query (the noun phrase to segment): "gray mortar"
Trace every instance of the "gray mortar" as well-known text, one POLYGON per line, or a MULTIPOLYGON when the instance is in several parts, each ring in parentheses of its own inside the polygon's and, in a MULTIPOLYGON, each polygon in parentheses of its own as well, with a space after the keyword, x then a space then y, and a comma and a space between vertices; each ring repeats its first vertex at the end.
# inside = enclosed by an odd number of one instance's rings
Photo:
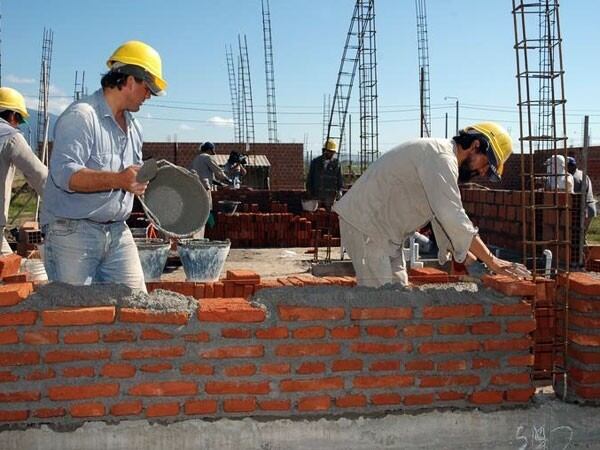
POLYGON ((184 312, 190 314, 196 311, 198 304, 196 299, 175 292, 158 289, 149 294, 134 290, 126 286, 118 284, 96 284, 89 286, 76 286, 69 284, 57 282, 40 286, 37 291, 18 305, 20 310, 43 310, 64 307, 76 307, 113 306, 132 308, 138 308, 161 312, 184 312))

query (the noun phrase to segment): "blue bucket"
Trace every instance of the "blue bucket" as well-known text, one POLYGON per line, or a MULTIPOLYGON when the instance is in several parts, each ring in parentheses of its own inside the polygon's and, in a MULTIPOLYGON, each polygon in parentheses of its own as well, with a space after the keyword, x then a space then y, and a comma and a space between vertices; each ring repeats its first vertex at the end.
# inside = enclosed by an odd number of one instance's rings
POLYGON ((209 282, 218 281, 230 249, 231 244, 229 240, 223 241, 211 241, 207 239, 187 239, 181 240, 178 244, 178 252, 188 281, 205 282, 209 282))
POLYGON ((143 270, 145 281, 159 281, 162 274, 168 257, 171 244, 167 241, 160 239, 134 239, 137 247, 139 257, 143 270))

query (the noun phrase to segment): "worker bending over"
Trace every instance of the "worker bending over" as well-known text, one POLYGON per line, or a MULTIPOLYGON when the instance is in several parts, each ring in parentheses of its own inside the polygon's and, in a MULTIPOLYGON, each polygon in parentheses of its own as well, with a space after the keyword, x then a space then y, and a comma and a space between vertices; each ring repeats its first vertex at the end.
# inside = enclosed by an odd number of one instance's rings
POLYGON ((50 162, 50 177, 45 190, 42 219, 45 236, 45 266, 50 280, 80 285, 101 282, 121 283, 135 289, 146 290, 142 268, 131 232, 125 222, 132 210, 134 195, 143 195, 148 183, 135 180, 142 163, 142 129, 140 123, 132 116, 151 95, 161 95, 168 85, 162 77, 162 64, 160 56, 153 48, 140 41, 129 41, 119 47, 107 61, 109 70, 101 79, 101 88, 92 95, 70 105, 57 120, 54 132, 54 144, 50 162))
POLYGON ((199 153, 193 160, 191 164, 191 168, 198 176, 203 186, 210 192, 214 187, 215 179, 231 185, 231 181, 218 164, 214 160, 212 156, 216 155, 214 143, 207 141, 199 146, 199 153))
POLYGON ((407 284, 408 280, 402 249, 404 240, 413 232, 431 221, 439 250, 438 257, 440 264, 447 263, 451 255, 457 262, 470 264, 477 258, 495 273, 513 275, 513 264, 495 257, 482 241, 463 208, 457 181, 464 182, 477 175, 486 176, 495 181, 500 179, 505 163, 512 151, 512 142, 506 131, 495 123, 485 122, 467 127, 452 139, 423 138, 406 142, 385 153, 368 168, 344 197, 335 204, 333 210, 339 214, 341 239, 352 260, 359 285, 376 287, 389 283, 407 284))
POLYGON ((4 237, 4 230, 7 222, 11 196, 12 186, 16 167, 22 172, 28 182, 38 194, 42 195, 47 176, 47 169, 34 153, 17 127, 29 117, 24 98, 17 90, 4 86, 0 90, 0 182, 4 186, 1 198, 0 235, 2 239, 2 254, 13 253, 4 237))

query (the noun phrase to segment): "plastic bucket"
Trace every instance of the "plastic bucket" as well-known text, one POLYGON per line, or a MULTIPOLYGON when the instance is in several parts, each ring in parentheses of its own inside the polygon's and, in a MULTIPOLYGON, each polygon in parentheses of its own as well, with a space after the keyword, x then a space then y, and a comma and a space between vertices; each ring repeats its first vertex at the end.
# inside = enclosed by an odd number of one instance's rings
POLYGON ((156 281, 160 280, 161 275, 164 269, 168 256, 170 248, 170 243, 161 239, 134 239, 137 247, 139 257, 143 270, 145 281, 156 281))
POLYGON ((230 249, 231 244, 229 240, 223 241, 211 241, 207 239, 190 239, 186 240, 181 240, 178 244, 178 252, 188 281, 207 282, 217 281, 223 268, 230 249))

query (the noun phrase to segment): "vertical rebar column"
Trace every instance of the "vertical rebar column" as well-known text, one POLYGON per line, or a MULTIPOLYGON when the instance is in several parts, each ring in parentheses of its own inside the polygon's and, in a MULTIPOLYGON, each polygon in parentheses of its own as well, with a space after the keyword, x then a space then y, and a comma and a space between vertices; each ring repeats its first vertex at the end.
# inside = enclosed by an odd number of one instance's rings
POLYGON ((244 123, 245 128, 244 132, 245 136, 245 143, 255 143, 255 138, 254 119, 253 102, 250 71, 248 49, 246 35, 244 35, 243 44, 240 36, 238 34, 238 40, 240 52, 241 73, 242 79, 242 91, 240 94, 243 98, 243 107, 244 123))
POLYGON ((48 122, 48 95, 51 65, 53 38, 53 30, 44 28, 43 34, 40 79, 40 84, 38 102, 38 111, 36 133, 36 146, 35 153, 41 158, 42 146, 44 139, 45 132, 48 122))
POLYGON ((431 137, 430 89, 428 36, 427 27, 426 0, 415 0, 417 24, 417 36, 418 50, 419 70, 421 109, 421 115, 420 119, 421 125, 421 136, 431 137))
POLYGON ((81 78, 79 78, 79 73, 76 69, 75 74, 74 90, 73 97, 74 101, 77 101, 81 99, 85 94, 85 71, 81 71, 81 78))
POLYGON ((235 70, 235 65, 233 53, 231 46, 226 46, 226 58, 228 70, 228 77, 232 109, 234 136, 234 141, 238 143, 242 142, 241 128, 240 123, 240 107, 238 89, 235 70))
POLYGON ((278 142, 277 133, 277 119, 276 108, 275 85, 274 68, 272 42, 271 25, 269 0, 261 0, 262 8, 263 30, 265 61, 266 92, 267 104, 267 112, 268 134, 269 142, 274 143, 278 142))

